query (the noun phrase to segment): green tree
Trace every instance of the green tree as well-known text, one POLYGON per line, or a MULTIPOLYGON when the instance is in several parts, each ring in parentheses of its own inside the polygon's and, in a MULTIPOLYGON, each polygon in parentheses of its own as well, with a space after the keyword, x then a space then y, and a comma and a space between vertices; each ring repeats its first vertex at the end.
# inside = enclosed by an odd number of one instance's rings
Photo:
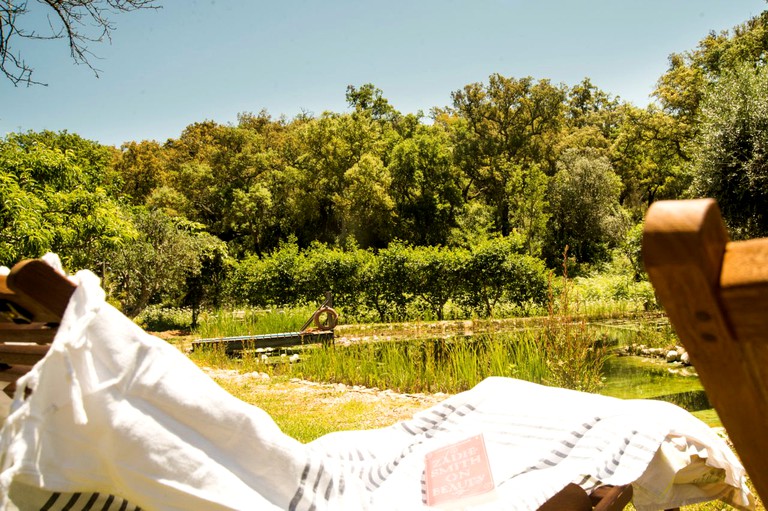
POLYGON ((546 196, 549 179, 539 166, 534 164, 525 170, 518 166, 511 170, 507 184, 507 193, 510 205, 509 222, 513 232, 517 233, 523 238, 525 250, 529 255, 537 257, 541 255, 546 235, 549 216, 547 210, 548 204, 546 196))
MULTIPOLYGON (((297 136, 300 147, 299 157, 291 164, 297 171, 298 181, 294 189, 293 209, 296 213, 296 234, 301 245, 305 246, 314 240, 332 244, 340 238, 347 227, 355 225, 359 220, 345 216, 355 212, 348 207, 355 199, 346 186, 358 188, 377 176, 386 180, 386 164, 383 159, 385 146, 382 136, 382 123, 368 115, 340 114, 325 113, 320 118, 311 120, 298 128, 297 136), (384 165, 383 170, 377 161, 384 165)), ((370 211, 389 208, 386 187, 381 187, 368 196, 370 211)))
POLYGON ((187 279, 201 276, 204 270, 204 262, 211 263, 217 252, 224 258, 224 250, 221 241, 202 230, 202 226, 183 219, 171 217, 159 210, 152 210, 142 207, 135 207, 131 213, 131 219, 138 236, 130 243, 126 243, 109 251, 107 257, 104 286, 110 296, 115 297, 120 303, 121 309, 128 317, 134 317, 150 304, 181 305, 187 296, 195 307, 200 305, 202 297, 193 298, 188 294, 195 291, 189 288, 187 279))
POLYGON ((225 285, 233 263, 227 252, 226 246, 220 239, 203 232, 197 232, 195 247, 198 251, 198 257, 200 264, 199 269, 193 267, 186 273, 184 294, 181 301, 182 305, 190 307, 192 311, 191 328, 195 328, 198 324, 199 314, 204 306, 218 308, 221 304, 225 289, 225 285))
POLYGON ((389 103, 387 99, 383 97, 383 91, 377 88, 372 84, 368 83, 358 87, 351 85, 347 85, 346 99, 350 107, 354 108, 356 113, 365 113, 371 116, 373 119, 382 120, 390 119, 399 114, 389 103))
POLYGON ((284 305, 300 303, 301 292, 300 269, 304 266, 303 257, 294 237, 279 244, 277 248, 268 254, 258 255, 250 255, 238 261, 234 266, 232 275, 228 282, 228 293, 236 302, 259 306, 284 305))
POLYGON ((619 241, 625 230, 625 219, 619 201, 621 181, 614 171, 610 162, 605 156, 597 156, 594 151, 584 150, 571 150, 565 152, 559 164, 559 169, 550 182, 549 198, 550 218, 549 242, 545 252, 548 262, 554 267, 567 245, 570 254, 574 255, 579 263, 592 263, 605 261, 609 254, 609 248, 619 241))
POLYGON ((69 269, 90 268, 98 271, 106 260, 106 252, 131 240, 136 234, 130 223, 124 220, 121 206, 112 194, 114 187, 109 169, 113 154, 112 150, 68 133, 31 132, 24 134, 10 134, 0 144, 0 264, 11 265, 21 259, 38 257, 49 251, 57 252, 69 269))
POLYGON ((369 260, 364 270, 362 284, 365 291, 367 305, 376 310, 379 314, 381 321, 401 320, 405 318, 407 305, 412 298, 412 292, 413 286, 408 273, 404 272, 410 255, 410 246, 398 241, 394 241, 385 249, 379 250, 375 257, 369 260))
POLYGON ((279 193, 279 186, 287 165, 282 152, 285 128, 282 121, 273 121, 264 112, 258 116, 241 116, 241 124, 235 127, 218 125, 212 122, 197 123, 187 127, 179 139, 170 141, 165 145, 169 156, 169 191, 159 187, 148 199, 149 203, 176 210, 191 220, 204 224, 208 231, 227 242, 232 255, 239 256, 253 252, 259 253, 274 247, 277 243, 275 232, 278 228, 281 217, 279 205, 286 206, 291 205, 279 193))
POLYGON ((335 194, 335 200, 341 219, 340 241, 343 241, 350 236, 364 247, 385 247, 392 237, 395 214, 395 204, 389 193, 391 178, 387 169, 379 158, 367 153, 362 156, 359 162, 354 164, 344 173, 343 192, 335 194))
POLYGON ((588 77, 579 83, 567 89, 565 101, 565 126, 558 153, 569 148, 581 148, 608 149, 615 137, 616 131, 621 120, 621 106, 618 99, 603 91, 593 84, 588 77))
MULTIPOLYGON (((453 125, 456 161, 469 180, 469 186, 465 188, 465 200, 473 192, 495 209, 496 227, 503 236, 511 232, 510 217, 514 216, 508 196, 509 183, 514 173, 521 170, 526 173, 534 164, 545 169, 555 165, 557 141, 564 121, 563 108, 565 93, 564 88, 552 86, 546 79, 536 82, 530 77, 520 79, 508 78, 495 74, 490 76, 488 86, 478 83, 468 85, 452 94, 454 109, 462 121, 453 125)), ((522 182, 527 181, 527 176, 522 176, 522 182)))
POLYGON ((513 304, 523 305, 527 302, 541 302, 544 298, 546 287, 543 261, 524 254, 523 241, 518 237, 510 236, 489 239, 480 243, 472 248, 464 269, 463 285, 461 291, 460 302, 487 317, 493 317, 496 306, 506 298, 513 304))
POLYGON ((694 147, 688 143, 698 135, 700 107, 708 88, 717 83, 723 74, 742 65, 748 65, 758 68, 765 65, 768 52, 768 10, 734 27, 731 31, 711 32, 700 41, 695 49, 686 52, 669 55, 669 69, 658 81, 654 95, 659 100, 664 112, 670 114, 677 125, 668 135, 675 145, 684 159, 690 159, 690 152, 694 147))
POLYGON ((114 166, 122 184, 122 195, 134 205, 144 205, 152 193, 157 189, 168 185, 167 167, 168 169, 167 155, 161 145, 154 141, 142 141, 125 143, 121 148, 120 155, 114 166))
POLYGON ((494 213, 491 207, 483 202, 477 200, 473 200, 464 203, 458 211, 456 217, 456 227, 451 228, 448 245, 470 248, 480 243, 496 236, 493 223, 494 213))
POLYGON ((441 126, 419 126, 411 137, 402 139, 392 148, 388 169, 391 176, 390 194, 395 202, 396 220, 396 234, 399 239, 418 245, 438 245, 447 243, 452 228, 456 226, 456 216, 463 202, 460 186, 461 175, 453 163, 450 140, 447 133, 441 126))
POLYGON ((303 254, 303 261, 299 277, 300 284, 299 294, 309 303, 317 302, 327 290, 331 292, 335 306, 340 307, 354 314, 362 303, 362 298, 364 291, 361 281, 363 272, 363 267, 366 261, 366 251, 359 249, 356 245, 351 244, 343 248, 337 247, 331 247, 315 241, 303 254))
POLYGON ((641 109, 625 104, 622 108, 622 120, 612 144, 610 156, 616 172, 621 178, 623 186, 621 200, 623 206, 636 210, 636 217, 641 218, 648 206, 656 200, 679 198, 690 185, 690 173, 688 169, 688 156, 681 146, 685 141, 684 136, 679 133, 680 124, 673 116, 654 105, 641 109))
POLYGON ((465 276, 464 269, 469 258, 466 250, 460 248, 450 249, 434 246, 416 247, 410 250, 404 270, 409 276, 408 280, 411 284, 413 294, 426 302, 438 320, 444 320, 444 308, 448 300, 457 298, 459 288, 465 276))
POLYGON ((724 74, 719 81, 705 96, 702 106, 702 125, 696 145, 693 191, 696 196, 717 198, 725 220, 736 238, 768 237, 768 72, 764 66, 755 71, 751 65, 743 65, 724 74))

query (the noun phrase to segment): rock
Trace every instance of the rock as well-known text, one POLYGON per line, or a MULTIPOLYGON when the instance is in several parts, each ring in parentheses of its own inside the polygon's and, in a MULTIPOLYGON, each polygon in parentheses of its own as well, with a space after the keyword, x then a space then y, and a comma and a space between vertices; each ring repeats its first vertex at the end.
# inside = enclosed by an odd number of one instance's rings
POLYGON ((686 365, 690 365, 690 357, 688 353, 686 352, 685 352, 681 354, 680 359, 681 362, 686 365))
POLYGON ((678 350, 671 350, 666 353, 665 359, 666 357, 667 362, 674 362, 678 360, 679 355, 677 351, 678 350))

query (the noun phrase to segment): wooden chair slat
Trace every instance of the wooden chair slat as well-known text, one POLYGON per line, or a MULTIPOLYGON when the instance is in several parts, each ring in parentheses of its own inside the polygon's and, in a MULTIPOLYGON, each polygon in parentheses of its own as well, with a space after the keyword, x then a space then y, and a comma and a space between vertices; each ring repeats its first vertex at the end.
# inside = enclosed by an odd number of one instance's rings
POLYGON ((0 344, 0 361, 8 365, 33 365, 47 353, 49 346, 45 345, 31 344, 0 344))
POLYGON ((17 378, 27 373, 34 364, 43 357, 49 348, 70 298, 75 288, 74 284, 42 260, 26 260, 15 265, 7 276, 0 276, 0 382, 10 382, 3 390, 7 395, 13 395, 17 378))
POLYGON ((41 324, 33 324, 33 328, 25 328, 31 325, 24 325, 17 328, 9 328, 0 323, 0 342, 31 342, 43 345, 50 344, 55 336, 57 330, 41 324))
POLYGON ((6 283, 9 289, 13 291, 23 299, 29 299, 41 312, 41 316, 47 315, 45 319, 38 319, 38 321, 49 322, 58 322, 63 315, 70 298, 76 286, 44 261, 37 259, 21 261, 12 268, 6 283))
POLYGON ((30 365, 15 365, 11 366, 4 364, 0 364, 0 382, 15 382, 17 379, 30 371, 32 366, 30 365))
POLYGON ((631 484, 620 486, 604 486, 596 488, 592 493, 590 497, 594 505, 594 511, 607 511, 624 509, 631 501, 633 494, 633 488, 631 484))

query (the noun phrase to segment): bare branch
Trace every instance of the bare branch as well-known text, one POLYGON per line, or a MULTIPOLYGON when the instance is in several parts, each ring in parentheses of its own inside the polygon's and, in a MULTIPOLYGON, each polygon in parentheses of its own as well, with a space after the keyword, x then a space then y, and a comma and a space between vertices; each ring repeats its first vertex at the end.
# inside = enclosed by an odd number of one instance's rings
POLYGON ((49 33, 41 33, 25 29, 22 24, 25 15, 29 14, 28 0, 0 0, 0 72, 15 85, 46 85, 32 78, 33 69, 14 48, 15 43, 23 39, 33 39, 42 40, 59 39, 66 40, 69 46, 71 57, 75 63, 87 65, 98 78, 98 70, 92 66, 91 59, 96 56, 90 51, 89 46, 107 41, 111 42, 111 34, 116 28, 112 20, 112 15, 144 9, 158 9, 157 0, 36 0, 40 7, 48 10, 49 33))

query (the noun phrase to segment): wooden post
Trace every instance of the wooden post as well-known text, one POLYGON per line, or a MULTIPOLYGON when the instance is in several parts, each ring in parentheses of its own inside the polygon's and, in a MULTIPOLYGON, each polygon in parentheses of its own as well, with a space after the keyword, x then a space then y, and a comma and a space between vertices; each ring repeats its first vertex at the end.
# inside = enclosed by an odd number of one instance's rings
POLYGON ((643 257, 649 277, 676 333, 688 351, 711 402, 718 413, 758 493, 764 500, 768 499, 768 359, 768 239, 749 242, 731 242, 726 231, 716 201, 709 199, 684 201, 660 201, 653 204, 647 213, 643 238, 643 257))

